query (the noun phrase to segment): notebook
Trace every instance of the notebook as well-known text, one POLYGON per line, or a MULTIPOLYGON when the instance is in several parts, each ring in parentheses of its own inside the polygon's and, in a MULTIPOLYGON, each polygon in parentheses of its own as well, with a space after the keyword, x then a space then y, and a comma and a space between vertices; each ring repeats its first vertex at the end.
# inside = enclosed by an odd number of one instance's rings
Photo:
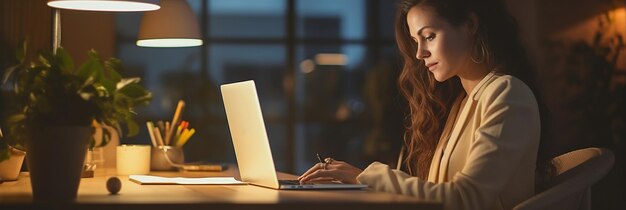
POLYGON ((313 183, 301 184, 296 180, 278 180, 268 138, 254 81, 251 80, 242 82, 220 85, 230 131, 242 181, 255 185, 276 189, 360 189, 367 188, 367 186, 358 184, 326 183, 313 183))
POLYGON ((182 177, 166 177, 146 175, 129 175, 129 180, 144 185, 167 185, 171 184, 190 185, 244 185, 248 183, 235 180, 235 177, 200 177, 196 178, 182 177))

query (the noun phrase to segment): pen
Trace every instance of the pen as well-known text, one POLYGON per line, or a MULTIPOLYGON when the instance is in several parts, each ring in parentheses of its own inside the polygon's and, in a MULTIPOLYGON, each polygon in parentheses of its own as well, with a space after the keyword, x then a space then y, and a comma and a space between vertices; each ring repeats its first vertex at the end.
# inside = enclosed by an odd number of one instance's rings
POLYGON ((187 121, 183 121, 181 120, 177 129, 177 131, 174 137, 175 144, 174 142, 173 145, 177 145, 177 142, 180 141, 180 138, 182 134, 182 130, 183 132, 187 127, 188 122, 187 121))
POLYGON ((179 137, 180 137, 181 133, 183 130, 184 121, 181 121, 181 122, 177 127, 176 133, 174 135, 175 142, 178 141, 179 137))
POLYGON ((185 129, 181 135, 181 136, 176 146, 178 147, 182 147, 189 139, 195 132, 195 129, 191 128, 193 129, 185 129))
POLYGON ((165 140, 166 144, 170 145, 170 141, 172 140, 173 134, 175 131, 175 126, 178 125, 179 121, 180 121, 181 115, 185 106, 185 102, 183 100, 179 100, 173 117, 172 121, 170 125, 166 125, 168 126, 168 131, 165 136, 165 140))
POLYGON ((323 161, 319 153, 316 153, 318 159, 320 163, 325 163, 325 161, 323 161))

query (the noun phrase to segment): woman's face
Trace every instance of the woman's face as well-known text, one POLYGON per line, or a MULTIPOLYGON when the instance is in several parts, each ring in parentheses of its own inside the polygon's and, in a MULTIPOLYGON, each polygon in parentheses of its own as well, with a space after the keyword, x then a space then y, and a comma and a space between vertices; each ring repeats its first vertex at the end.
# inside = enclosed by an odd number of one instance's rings
POLYGON ((460 74, 472 62, 470 58, 472 47, 471 48, 470 30, 467 24, 462 24, 455 26, 449 23, 437 15, 435 11, 431 7, 418 5, 411 8, 407 15, 407 22, 411 38, 414 40, 417 46, 416 58, 423 61, 428 69, 434 76, 437 81, 441 82, 460 74))

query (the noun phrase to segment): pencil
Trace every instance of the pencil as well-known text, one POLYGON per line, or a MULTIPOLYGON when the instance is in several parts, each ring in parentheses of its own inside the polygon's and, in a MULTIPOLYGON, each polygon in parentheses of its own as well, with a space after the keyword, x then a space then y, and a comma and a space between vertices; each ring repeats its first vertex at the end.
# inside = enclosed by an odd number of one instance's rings
POLYGON ((172 134, 174 133, 175 127, 178 123, 180 119, 181 114, 185 106, 185 102, 183 100, 179 100, 177 106, 176 110, 169 128, 168 129, 172 132, 167 133, 165 139, 166 143, 170 144, 169 143, 173 135, 172 134))
POLYGON ((184 121, 180 121, 182 122, 177 126, 177 128, 176 132, 173 138, 174 139, 172 143, 172 145, 177 145, 177 143, 180 139, 180 135, 181 135, 183 129, 184 121))
POLYGON ((170 145, 170 140, 171 139, 167 138, 171 132, 170 126, 170 122, 168 121, 166 121, 165 124, 165 129, 163 134, 165 141, 165 145, 170 145))
POLYGON ((182 147, 191 137, 195 132, 195 128, 194 130, 193 128, 189 130, 185 130, 181 136, 176 146, 178 147, 182 147))
POLYGON ((160 133, 159 128, 155 127, 154 130, 155 136, 158 143, 163 146, 164 145, 164 141, 163 143, 161 132, 160 133))
POLYGON ((165 125, 163 121, 160 120, 156 122, 156 126, 162 131, 165 131, 165 125))
POLYGON ((155 137, 154 131, 154 127, 153 122, 149 121, 147 121, 146 124, 149 134, 152 144, 154 147, 158 147, 157 141, 155 137))

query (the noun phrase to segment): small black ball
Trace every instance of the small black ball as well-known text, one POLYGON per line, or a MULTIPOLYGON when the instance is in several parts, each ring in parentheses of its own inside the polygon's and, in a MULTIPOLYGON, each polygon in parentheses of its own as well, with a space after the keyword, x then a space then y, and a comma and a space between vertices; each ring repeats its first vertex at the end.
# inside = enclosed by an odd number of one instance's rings
POLYGON ((107 190, 112 194, 116 194, 120 191, 122 186, 121 187, 121 182, 119 178, 117 177, 111 177, 107 180, 106 187, 107 185, 107 190))

